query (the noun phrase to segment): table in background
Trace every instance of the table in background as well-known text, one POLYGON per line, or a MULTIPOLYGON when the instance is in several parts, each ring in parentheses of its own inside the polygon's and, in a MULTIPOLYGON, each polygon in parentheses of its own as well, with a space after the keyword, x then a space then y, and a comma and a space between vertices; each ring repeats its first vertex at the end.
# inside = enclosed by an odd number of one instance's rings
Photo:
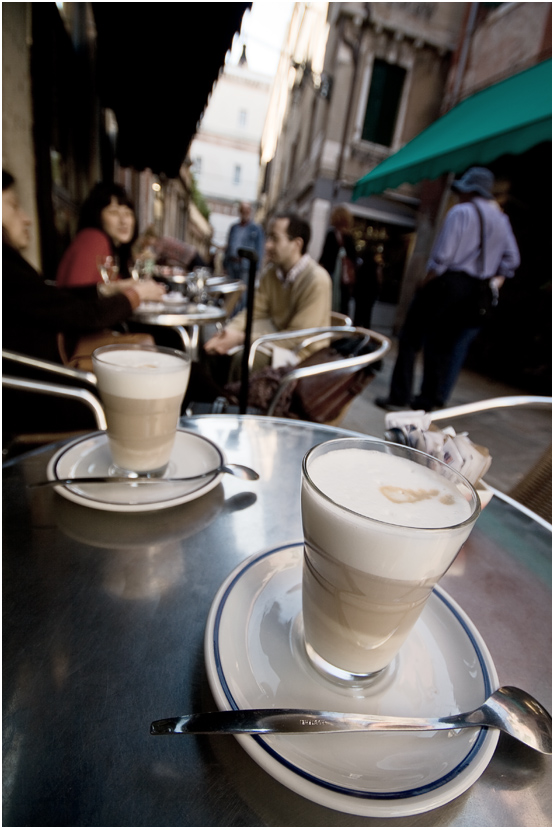
POLYGON ((216 305, 197 304, 184 300, 183 304, 148 303, 138 307, 132 315, 131 320, 142 325, 168 327, 174 330, 181 339, 184 351, 189 352, 195 361, 198 357, 200 327, 210 324, 224 323, 228 315, 224 309, 216 305))
MULTIPOLYGON (((75 505, 48 489, 30 492, 24 482, 42 479, 54 446, 28 454, 4 467, 4 825, 127 826, 550 826, 551 760, 502 735, 489 767, 470 789, 449 804, 419 816, 398 819, 368 819, 326 809, 285 788, 257 766, 232 736, 150 738, 149 723, 159 717, 215 708, 204 667, 203 640, 206 618, 217 589, 237 564, 250 555, 302 538, 300 511, 300 463, 305 452, 316 443, 349 433, 340 429, 265 417, 215 415, 184 419, 181 425, 213 440, 224 449, 228 460, 256 467, 261 480, 248 483, 226 475, 215 489, 197 501, 147 515, 108 513, 75 505)), ((490 650, 502 684, 521 686, 551 705, 550 532, 516 507, 494 497, 482 514, 466 546, 442 584, 476 624, 490 650)))

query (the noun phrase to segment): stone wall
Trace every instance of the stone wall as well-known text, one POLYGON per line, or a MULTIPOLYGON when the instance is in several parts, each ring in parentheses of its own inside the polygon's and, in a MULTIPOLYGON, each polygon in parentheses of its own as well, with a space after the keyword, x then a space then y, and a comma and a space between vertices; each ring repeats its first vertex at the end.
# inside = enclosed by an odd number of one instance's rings
POLYGON ((30 244, 26 256, 35 267, 40 268, 40 257, 36 208, 35 159, 33 136, 33 123, 29 56, 31 24, 31 3, 4 3, 2 10, 2 164, 16 179, 19 197, 23 207, 33 221, 30 244))

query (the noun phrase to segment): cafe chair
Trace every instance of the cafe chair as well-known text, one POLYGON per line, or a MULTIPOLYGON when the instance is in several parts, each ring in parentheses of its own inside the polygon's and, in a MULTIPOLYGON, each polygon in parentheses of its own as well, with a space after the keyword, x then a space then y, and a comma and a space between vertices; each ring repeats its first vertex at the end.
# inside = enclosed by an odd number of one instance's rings
POLYGON ((327 360, 319 361, 319 356, 312 354, 305 362, 313 365, 299 365, 290 369, 279 379, 276 390, 265 412, 269 416, 274 415, 282 396, 291 395, 293 404, 290 417, 299 417, 321 423, 336 424, 343 418, 348 406, 373 378, 370 367, 382 360, 391 348, 391 341, 381 334, 364 328, 350 325, 331 325, 327 327, 321 327, 263 335, 254 340, 250 347, 248 363, 250 379, 257 350, 270 344, 293 339, 299 340, 293 351, 297 353, 311 344, 320 343, 325 346, 346 338, 358 338, 367 348, 360 348, 355 355, 341 358, 331 352, 327 360), (307 387, 309 380, 318 376, 322 382, 318 384, 318 395, 326 396, 326 384, 329 388, 330 396, 326 410, 334 415, 330 417, 322 417, 316 414, 310 415, 297 405, 303 396, 310 396, 311 392, 307 387), (337 395, 336 406, 333 400, 333 394, 337 395))
POLYGON ((330 317, 330 326, 352 326, 352 319, 345 314, 338 312, 332 311, 330 317))
MULTIPOLYGON (((522 477, 509 493, 505 495, 527 508, 550 524, 552 523, 552 445, 550 444, 544 451, 540 457, 522 477)), ((494 398, 446 408, 430 413, 430 417, 433 422, 468 415, 494 409, 518 406, 552 405, 552 397, 525 395, 494 398)))
POLYGON ((3 459, 10 457, 33 447, 75 436, 89 431, 106 429, 106 422, 102 405, 96 391, 96 379, 93 373, 61 365, 57 363, 2 349, 3 367, 2 379, 3 395, 3 459))

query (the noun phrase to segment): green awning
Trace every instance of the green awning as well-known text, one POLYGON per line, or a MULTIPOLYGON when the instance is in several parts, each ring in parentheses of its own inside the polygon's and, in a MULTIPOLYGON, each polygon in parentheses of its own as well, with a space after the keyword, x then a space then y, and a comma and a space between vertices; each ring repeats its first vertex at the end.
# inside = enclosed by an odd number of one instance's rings
POLYGON ((461 102, 408 143, 400 150, 381 163, 357 182, 353 194, 353 201, 370 194, 381 193, 387 188, 394 188, 404 183, 415 183, 425 179, 434 179, 447 172, 461 173, 472 165, 484 165, 505 154, 520 154, 536 144, 551 140, 552 63, 550 59, 477 93, 461 102))

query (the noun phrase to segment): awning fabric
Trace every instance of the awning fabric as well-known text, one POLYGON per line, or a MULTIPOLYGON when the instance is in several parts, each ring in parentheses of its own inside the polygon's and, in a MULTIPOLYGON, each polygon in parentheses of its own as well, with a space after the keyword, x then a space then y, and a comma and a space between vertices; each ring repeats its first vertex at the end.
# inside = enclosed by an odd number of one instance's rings
POLYGON ((121 165, 139 170, 149 167, 156 173, 176 179, 213 86, 224 64, 226 53, 231 47, 234 35, 240 28, 244 12, 253 3, 239 2, 147 2, 141 3, 101 2, 92 4, 97 32, 97 88, 101 105, 114 111, 118 124, 116 155, 121 165))
POLYGON ((505 154, 520 154, 538 143, 551 140, 552 63, 550 59, 477 93, 466 99, 444 115, 393 155, 377 166, 356 183, 353 194, 353 200, 407 183, 415 183, 425 179, 434 179, 447 172, 461 173, 472 165, 484 165, 505 154))

